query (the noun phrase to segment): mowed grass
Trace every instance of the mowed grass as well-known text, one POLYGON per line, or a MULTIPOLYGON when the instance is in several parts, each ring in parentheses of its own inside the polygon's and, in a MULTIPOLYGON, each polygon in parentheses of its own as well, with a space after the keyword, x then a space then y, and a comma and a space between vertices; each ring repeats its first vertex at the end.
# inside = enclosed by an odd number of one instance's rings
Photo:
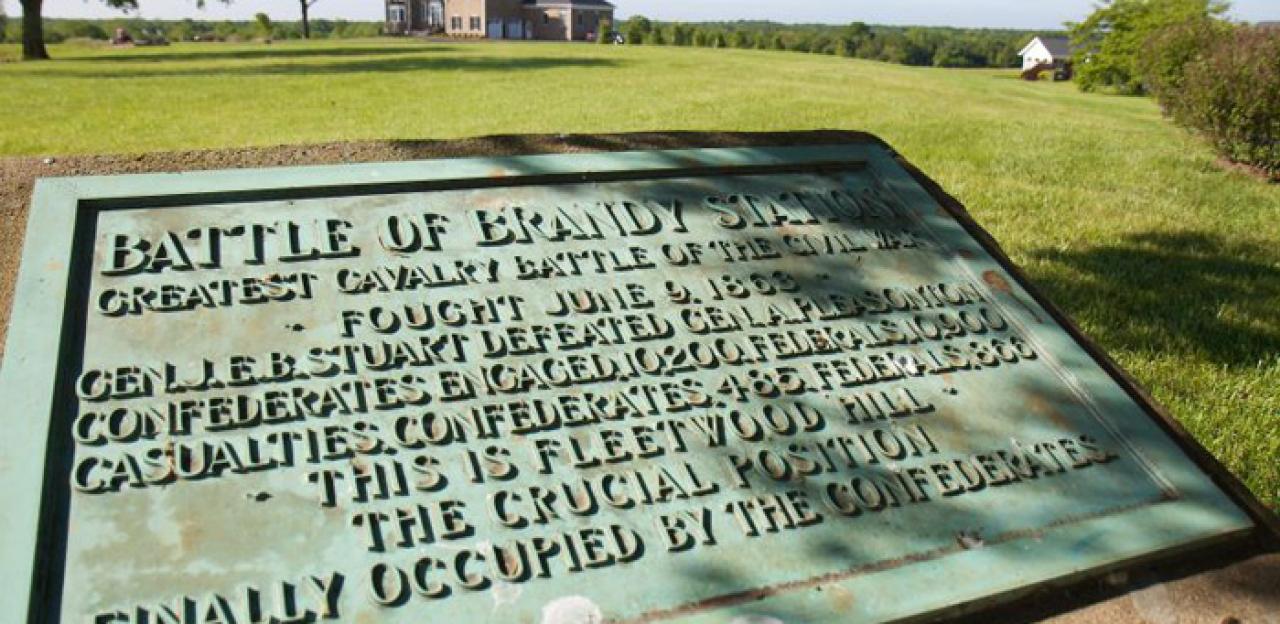
POLYGON ((1280 187, 1218 168, 1211 150, 1161 119, 1152 101, 1078 93, 1070 84, 1021 83, 1012 72, 923 69, 795 53, 549 44, 440 44, 381 40, 263 45, 199 44, 122 51, 54 46, 55 61, 41 64, 0 63, 0 155, 130 152, 388 138, 447 138, 499 133, 606 132, 683 129, 756 131, 837 128, 865 130, 883 137, 960 199, 1044 289, 1269 505, 1280 506, 1280 187))

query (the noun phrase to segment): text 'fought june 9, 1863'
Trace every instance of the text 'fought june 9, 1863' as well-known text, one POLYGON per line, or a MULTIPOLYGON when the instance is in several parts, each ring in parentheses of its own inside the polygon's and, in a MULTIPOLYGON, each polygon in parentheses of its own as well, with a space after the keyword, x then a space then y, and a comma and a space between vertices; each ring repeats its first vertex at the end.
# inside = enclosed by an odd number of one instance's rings
POLYGON ((732 570, 742 591, 908 556, 890 544, 908 526, 937 552, 979 546, 1002 523, 1000 505, 1018 491, 1044 493, 1046 510, 1068 513, 1074 503, 1056 494, 1073 487, 1120 506, 1164 492, 1127 488, 1110 473, 1145 474, 1058 370, 1026 323, 1041 314, 1032 301, 1013 298, 1001 273, 967 271, 965 260, 986 251, 943 242, 932 207, 911 206, 868 172, 849 171, 428 192, 105 212, 97 223, 83 362, 73 386, 79 403, 69 429, 76 445, 69 476, 75 523, 131 535, 117 545, 69 541, 64 610, 98 624, 303 622, 434 613, 500 612, 510 604, 543 604, 601 576, 671 585, 645 611, 706 599, 712 588, 677 596, 683 574, 732 570), (288 575, 264 562, 288 557, 288 575))

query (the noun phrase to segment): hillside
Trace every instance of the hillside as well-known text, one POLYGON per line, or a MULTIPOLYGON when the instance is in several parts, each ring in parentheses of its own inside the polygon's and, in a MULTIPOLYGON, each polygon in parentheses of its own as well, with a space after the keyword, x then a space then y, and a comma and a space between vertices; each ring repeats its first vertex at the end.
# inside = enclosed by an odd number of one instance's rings
POLYGON ((1163 120, 1150 100, 1080 94, 1071 85, 1020 82, 1015 71, 925 69, 786 52, 546 44, 434 43, 378 40, 275 45, 187 44, 155 49, 113 50, 57 46, 53 63, 0 63, 0 108, 6 111, 0 156, 115 153, 387 138, 447 138, 499 133, 614 132, 649 130, 744 130, 859 129, 879 135, 959 197, 1046 291, 1182 420, 1190 430, 1273 507, 1280 501, 1280 320, 1280 188, 1217 167, 1211 150, 1163 120))

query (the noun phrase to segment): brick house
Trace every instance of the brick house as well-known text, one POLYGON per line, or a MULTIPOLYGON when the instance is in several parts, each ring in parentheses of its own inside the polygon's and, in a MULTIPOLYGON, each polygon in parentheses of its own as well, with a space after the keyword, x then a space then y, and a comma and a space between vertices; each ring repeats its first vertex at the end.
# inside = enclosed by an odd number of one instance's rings
POLYGON ((450 36, 501 39, 526 39, 580 41, 593 39, 599 35, 601 21, 613 21, 614 6, 605 0, 384 0, 386 9, 385 31, 389 34, 446 34, 450 36))

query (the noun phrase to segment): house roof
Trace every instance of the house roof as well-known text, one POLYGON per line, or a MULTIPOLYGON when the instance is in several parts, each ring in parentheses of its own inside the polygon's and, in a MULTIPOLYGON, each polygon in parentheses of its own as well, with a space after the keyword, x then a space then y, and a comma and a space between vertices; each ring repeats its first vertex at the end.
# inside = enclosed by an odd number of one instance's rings
POLYGON ((536 7, 577 7, 607 9, 611 9, 615 8, 613 4, 604 0, 524 0, 525 6, 536 7))
POLYGON ((1064 37, 1047 37, 1037 36, 1023 48, 1019 55, 1025 55, 1030 48, 1038 41, 1047 49, 1053 58, 1067 58, 1072 56, 1072 47, 1068 38, 1064 37))

